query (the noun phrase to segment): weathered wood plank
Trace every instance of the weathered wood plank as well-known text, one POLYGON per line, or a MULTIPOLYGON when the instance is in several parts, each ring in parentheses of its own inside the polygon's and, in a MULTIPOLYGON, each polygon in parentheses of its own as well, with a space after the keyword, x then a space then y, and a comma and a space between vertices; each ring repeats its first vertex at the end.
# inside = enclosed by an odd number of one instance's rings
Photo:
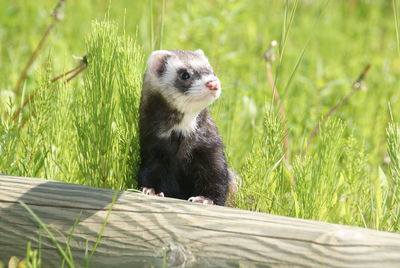
MULTIPOLYGON (((128 192, 120 192, 111 214, 100 244, 91 262, 92 267, 146 267, 150 266, 161 267, 165 261, 169 266, 202 267, 241 266, 245 267, 288 266, 361 267, 400 267, 400 235, 353 227, 297 219, 264 214, 223 207, 193 204, 185 201, 166 198, 156 198, 128 192)), ((64 246, 65 240, 76 217, 82 212, 81 218, 70 244, 77 267, 82 266, 88 241, 88 251, 92 249, 114 195, 114 191, 109 190, 43 180, 0 175, 0 261, 5 262, 12 254, 23 258, 27 241, 31 241, 36 248, 39 234, 43 236, 42 253, 45 266, 56 267, 60 262, 60 257, 53 245, 30 215, 19 205, 18 200, 25 202, 52 230, 55 235, 64 246)))

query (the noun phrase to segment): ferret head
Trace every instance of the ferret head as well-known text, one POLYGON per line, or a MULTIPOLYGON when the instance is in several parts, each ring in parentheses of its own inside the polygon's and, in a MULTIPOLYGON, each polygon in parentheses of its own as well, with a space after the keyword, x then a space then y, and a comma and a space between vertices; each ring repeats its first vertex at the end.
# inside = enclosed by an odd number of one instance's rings
POLYGON ((198 113, 209 105, 220 96, 221 92, 220 81, 216 76, 207 58, 202 50, 191 51, 169 50, 159 50, 153 52, 150 56, 147 63, 147 68, 144 78, 144 90, 143 94, 146 94, 145 90, 159 91, 168 102, 172 106, 182 113, 198 113))

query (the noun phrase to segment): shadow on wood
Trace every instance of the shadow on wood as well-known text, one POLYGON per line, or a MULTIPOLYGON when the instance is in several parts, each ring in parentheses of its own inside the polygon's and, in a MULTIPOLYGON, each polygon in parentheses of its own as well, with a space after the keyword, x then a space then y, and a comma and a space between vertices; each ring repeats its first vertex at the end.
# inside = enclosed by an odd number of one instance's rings
MULTIPOLYGON (((264 214, 223 207, 194 204, 177 199, 151 197, 129 192, 120 192, 109 218, 103 237, 92 259, 90 267, 161 267, 165 264, 174 267, 221 267, 232 266, 236 267, 295 266, 353 267, 396 267, 400 262, 400 235, 359 228, 264 214)), ((110 190, 29 178, 0 175, 0 261, 5 262, 12 256, 25 257, 26 242, 31 241, 34 248, 38 246, 38 236, 42 236, 42 253, 44 267, 59 267, 61 258, 55 247, 28 212, 18 204, 19 200, 25 202, 53 232, 65 249, 65 241, 76 218, 82 212, 79 224, 76 226, 70 245, 77 268, 81 267, 84 261, 86 246, 90 252, 93 247, 113 198, 114 191, 110 190)))

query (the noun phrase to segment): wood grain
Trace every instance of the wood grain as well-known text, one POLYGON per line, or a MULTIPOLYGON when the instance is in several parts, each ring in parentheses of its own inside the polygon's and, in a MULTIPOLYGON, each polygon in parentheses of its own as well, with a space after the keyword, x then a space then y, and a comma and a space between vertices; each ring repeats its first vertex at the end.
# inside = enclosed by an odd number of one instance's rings
MULTIPOLYGON (((400 267, 400 235, 366 229, 251 212, 231 208, 196 204, 174 199, 145 196, 141 194, 128 192, 119 192, 117 201, 114 205, 100 243, 89 267, 162 267, 164 263, 169 267, 272 267, 400 267)), ((76 227, 70 245, 77 268, 83 266, 86 248, 90 252, 94 245, 114 195, 114 191, 110 190, 29 178, 0 175, 0 261, 6 263, 11 256, 24 257, 27 242, 31 241, 34 248, 38 247, 38 237, 42 236, 42 252, 44 267, 59 267, 61 258, 55 247, 28 212, 17 201, 24 201, 53 232, 61 244, 65 247, 65 241, 76 218, 82 213, 79 223, 76 227)))

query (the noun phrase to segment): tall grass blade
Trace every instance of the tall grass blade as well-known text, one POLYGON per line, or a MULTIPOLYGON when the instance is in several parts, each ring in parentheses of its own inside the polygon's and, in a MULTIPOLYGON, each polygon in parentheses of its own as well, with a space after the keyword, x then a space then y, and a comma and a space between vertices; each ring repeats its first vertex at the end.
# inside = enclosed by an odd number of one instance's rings
POLYGON ((94 254, 95 254, 96 250, 99 245, 103 234, 107 225, 108 221, 108 219, 112 211, 113 207, 117 200, 119 193, 119 191, 115 191, 112 201, 110 205, 107 213, 102 225, 102 227, 99 233, 95 243, 89 255, 85 255, 87 256, 85 259, 85 267, 89 267, 89 265, 94 254))
POLYGON ((48 236, 56 247, 58 251, 69 266, 70 267, 75 267, 75 266, 72 260, 72 256, 65 252, 53 234, 49 229, 33 211, 22 201, 19 201, 20 205, 26 209, 48 236))
POLYGON ((399 28, 398 11, 397 0, 392 0, 392 2, 394 18, 396 32, 397 50, 399 57, 400 55, 400 35, 399 28))

